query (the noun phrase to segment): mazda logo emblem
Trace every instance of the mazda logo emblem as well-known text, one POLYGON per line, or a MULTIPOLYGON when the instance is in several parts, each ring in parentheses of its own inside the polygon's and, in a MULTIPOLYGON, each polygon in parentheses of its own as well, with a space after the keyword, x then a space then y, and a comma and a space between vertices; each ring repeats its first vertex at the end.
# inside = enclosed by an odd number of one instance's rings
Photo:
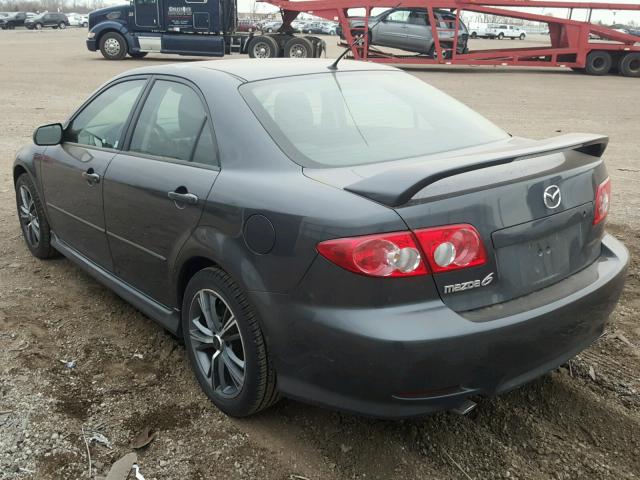
POLYGON ((561 201, 561 193, 559 187, 556 185, 551 185, 544 190, 543 196, 543 200, 546 207, 550 209, 555 209, 560 205, 561 201))

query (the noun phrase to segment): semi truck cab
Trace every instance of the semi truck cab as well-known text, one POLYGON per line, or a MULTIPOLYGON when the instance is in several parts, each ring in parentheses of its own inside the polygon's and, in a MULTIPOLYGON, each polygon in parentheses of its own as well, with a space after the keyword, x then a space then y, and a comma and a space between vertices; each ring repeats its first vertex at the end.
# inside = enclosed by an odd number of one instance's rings
POLYGON ((251 35, 235 35, 237 16, 235 0, 133 0, 128 4, 120 5, 97 10, 89 13, 89 30, 86 47, 91 51, 100 51, 105 58, 112 60, 123 59, 127 54, 135 58, 140 58, 151 52, 201 56, 224 56, 230 49, 236 39, 242 44, 237 47, 242 50, 251 35))

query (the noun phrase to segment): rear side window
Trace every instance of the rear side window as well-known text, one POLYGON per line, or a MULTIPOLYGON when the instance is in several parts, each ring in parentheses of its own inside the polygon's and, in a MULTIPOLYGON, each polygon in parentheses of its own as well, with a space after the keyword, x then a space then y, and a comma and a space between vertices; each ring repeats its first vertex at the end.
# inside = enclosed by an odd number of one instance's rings
POLYGON ((508 138, 508 134, 466 106, 409 74, 397 71, 383 72, 360 71, 317 74, 273 79, 247 83, 241 87, 240 91, 258 119, 280 148, 294 161, 304 166, 315 167, 335 167, 374 163, 426 155, 484 144, 508 138))
POLYGON ((100 148, 119 148, 119 144, 122 133, 131 111, 146 81, 141 79, 121 82, 105 90, 95 98, 75 117, 67 128, 65 134, 64 141, 100 148))
POLYGON ((129 150, 145 154, 207 165, 217 165, 215 148, 209 119, 202 102, 194 90, 184 84, 170 81, 159 80, 155 82, 146 100, 134 130, 129 150))

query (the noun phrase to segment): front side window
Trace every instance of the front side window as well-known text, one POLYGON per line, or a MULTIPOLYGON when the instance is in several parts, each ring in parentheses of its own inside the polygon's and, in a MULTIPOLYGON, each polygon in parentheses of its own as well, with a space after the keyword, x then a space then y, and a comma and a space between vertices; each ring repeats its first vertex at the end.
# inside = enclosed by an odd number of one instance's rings
POLYGON ((409 10, 397 10, 392 12, 386 17, 386 21, 390 22, 403 23, 407 23, 409 18, 410 12, 409 10))
POLYGON ((140 153, 190 162, 212 165, 216 164, 215 148, 209 119, 203 104, 199 97, 194 90, 183 84, 170 81, 158 80, 154 85, 146 100, 134 130, 129 150, 140 153))
POLYGON ((508 134, 469 108, 411 75, 398 71, 382 72, 363 71, 319 74, 271 79, 247 83, 240 88, 241 93, 260 122, 283 151, 294 161, 303 166, 316 167, 334 167, 360 165, 427 155, 484 144, 509 138, 508 134))
POLYGON ((141 79, 122 82, 110 87, 95 98, 75 117, 65 131, 64 141, 95 147, 118 149, 122 133, 131 111, 141 91, 145 84, 146 80, 141 79))

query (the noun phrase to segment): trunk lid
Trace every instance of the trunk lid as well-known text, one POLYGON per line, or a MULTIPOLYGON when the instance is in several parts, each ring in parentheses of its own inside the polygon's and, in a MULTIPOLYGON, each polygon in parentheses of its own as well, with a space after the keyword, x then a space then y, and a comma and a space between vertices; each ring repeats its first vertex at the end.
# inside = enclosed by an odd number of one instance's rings
POLYGON ((601 157, 607 143, 606 137, 574 134, 543 141, 534 141, 515 138, 489 145, 417 159, 338 169, 305 170, 306 175, 392 207, 412 230, 429 227, 466 223, 473 225, 480 232, 489 259, 485 265, 432 275, 443 301, 455 311, 467 311, 510 300, 554 284, 591 264, 600 255, 600 241, 603 231, 603 225, 592 226, 596 188, 607 176, 601 157))

